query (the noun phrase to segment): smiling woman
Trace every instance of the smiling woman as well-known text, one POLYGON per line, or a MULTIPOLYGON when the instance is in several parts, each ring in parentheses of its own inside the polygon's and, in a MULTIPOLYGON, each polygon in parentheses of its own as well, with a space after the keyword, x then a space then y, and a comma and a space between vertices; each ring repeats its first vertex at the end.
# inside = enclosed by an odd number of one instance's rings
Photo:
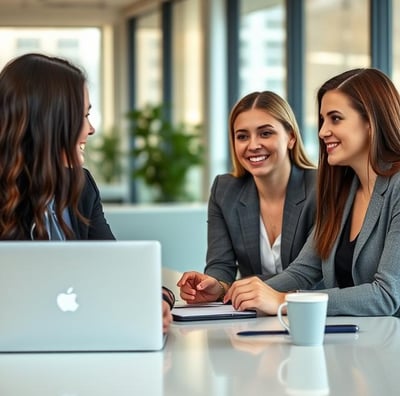
POLYGON ((189 302, 212 301, 222 298, 231 283, 239 276, 256 275, 263 279, 267 279, 282 271, 297 256, 313 226, 316 207, 315 198, 315 184, 316 172, 312 163, 306 156, 295 117, 288 103, 278 95, 270 91, 252 93, 242 98, 232 109, 229 122, 229 134, 231 155, 233 163, 233 173, 217 176, 212 187, 208 207, 208 240, 207 263, 204 275, 194 271, 185 273, 177 285, 181 287, 181 297, 189 302))
POLYGON ((3 193, 0 198, 0 239, 17 240, 32 239, 115 239, 104 217, 98 190, 90 173, 82 168, 84 159, 83 152, 88 136, 95 132, 88 118, 90 103, 85 76, 81 70, 64 59, 37 54, 26 54, 14 59, 5 66, 0 74, 0 117, 3 121, 0 126, 0 182, 3 193))
MULTIPOLYGON (((90 173, 82 167, 84 160, 83 154, 87 139, 95 131, 89 120, 90 101, 85 75, 78 67, 63 59, 36 53, 29 53, 11 60, 0 73, 0 167, 0 240, 110 240, 115 239, 108 224, 105 219, 98 189, 90 173)), ((174 303, 174 294, 164 287, 161 291, 160 301, 162 305, 163 331, 167 330, 172 319, 170 309, 174 303)), ((68 301, 75 296, 70 288, 58 301, 63 309, 70 309, 68 301)))

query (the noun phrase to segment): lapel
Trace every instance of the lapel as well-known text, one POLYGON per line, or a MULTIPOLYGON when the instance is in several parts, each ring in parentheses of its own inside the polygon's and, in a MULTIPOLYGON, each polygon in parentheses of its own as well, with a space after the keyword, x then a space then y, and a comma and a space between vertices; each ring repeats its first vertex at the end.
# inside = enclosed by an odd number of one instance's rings
POLYGON ((243 187, 239 196, 239 203, 237 211, 239 222, 240 231, 243 241, 243 245, 245 248, 249 263, 255 273, 261 273, 260 244, 260 217, 259 200, 257 190, 254 181, 252 177, 248 177, 246 182, 243 187))
POLYGON ((281 253, 282 264, 286 263, 289 264, 290 262, 291 247, 294 239, 302 207, 301 203, 306 199, 306 194, 305 187, 303 180, 304 171, 293 165, 291 169, 291 172, 287 188, 285 199, 282 228, 281 253))
MULTIPOLYGON (((366 216, 355 246, 354 251, 352 265, 354 267, 363 248, 380 216, 384 200, 383 196, 387 189, 389 184, 389 178, 386 178, 378 176, 375 184, 373 193, 367 211, 366 216)), ((359 184, 358 178, 355 176, 344 209, 339 236, 342 234, 345 221, 350 214, 359 184)), ((334 245, 331 253, 328 259, 330 263, 328 267, 330 270, 325 272, 326 280, 326 284, 336 284, 334 266, 337 247, 339 242, 339 238, 337 238, 334 245)))
POLYGON ((373 192, 362 227, 355 246, 353 258, 353 267, 361 251, 371 234, 381 214, 382 208, 384 201, 384 195, 387 189, 389 184, 390 178, 378 176, 376 180, 373 192))
MULTIPOLYGON (((340 237, 342 234, 345 222, 349 214, 352 207, 355 196, 359 183, 358 178, 355 176, 353 179, 352 184, 350 188, 349 195, 344 207, 343 214, 340 227, 339 236, 335 241, 331 252, 327 260, 326 266, 323 262, 324 276, 326 285, 336 285, 335 270, 335 260, 336 252, 340 237)), ((354 264, 354 258, 353 261, 354 264)))

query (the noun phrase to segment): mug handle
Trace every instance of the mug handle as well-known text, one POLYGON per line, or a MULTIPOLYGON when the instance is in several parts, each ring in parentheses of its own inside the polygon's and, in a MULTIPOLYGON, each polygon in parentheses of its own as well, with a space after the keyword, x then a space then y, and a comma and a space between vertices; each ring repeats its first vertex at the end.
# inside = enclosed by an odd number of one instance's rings
POLYGON ((284 328, 290 333, 290 330, 288 322, 285 322, 287 321, 283 319, 282 314, 282 309, 286 307, 287 307, 288 303, 286 301, 279 306, 277 314, 279 321, 284 328))

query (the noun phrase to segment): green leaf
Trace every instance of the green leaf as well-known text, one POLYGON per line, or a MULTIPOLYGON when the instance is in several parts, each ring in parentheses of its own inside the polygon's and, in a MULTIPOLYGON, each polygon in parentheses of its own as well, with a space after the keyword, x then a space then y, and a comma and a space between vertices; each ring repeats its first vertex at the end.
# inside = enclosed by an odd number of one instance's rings
POLYGON ((135 146, 131 151, 135 164, 132 176, 141 179, 150 187, 155 188, 158 192, 156 200, 160 202, 189 200, 190 196, 185 187, 188 171, 194 166, 202 165, 204 161, 204 148, 201 141, 201 125, 189 126, 182 123, 174 125, 165 118, 165 108, 161 105, 147 105, 142 109, 133 109, 127 115, 131 123, 131 135, 135 141, 135 146))

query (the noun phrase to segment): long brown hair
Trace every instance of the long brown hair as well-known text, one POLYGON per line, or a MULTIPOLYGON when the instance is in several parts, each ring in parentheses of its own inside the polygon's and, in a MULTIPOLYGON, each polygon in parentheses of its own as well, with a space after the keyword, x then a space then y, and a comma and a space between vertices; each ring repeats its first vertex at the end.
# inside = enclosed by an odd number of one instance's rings
MULTIPOLYGON (((391 80, 382 72, 376 69, 368 68, 350 70, 332 78, 322 85, 317 94, 318 106, 318 113, 320 114, 322 99, 326 92, 333 90, 343 93, 349 99, 352 106, 370 126, 371 130, 370 138, 369 159, 372 168, 376 174, 383 176, 391 176, 400 170, 400 96, 391 80)), ((328 164, 326 148, 321 138, 319 144, 319 158, 317 192, 317 212, 315 238, 317 251, 321 258, 327 258, 339 234, 345 203, 348 197, 351 184, 355 174, 351 167, 345 166, 332 166, 328 164)), ((318 131, 322 126, 322 120, 319 116, 318 131)))
POLYGON ((30 227, 35 223, 35 239, 48 239, 44 221, 44 214, 49 201, 55 200, 56 213, 61 227, 68 239, 74 237, 62 217, 62 211, 69 206, 79 219, 86 221, 78 211, 78 203, 84 180, 83 172, 76 148, 83 123, 84 111, 84 86, 86 79, 82 71, 65 60, 40 54, 27 54, 14 59, 5 66, 0 75, 0 240, 30 239, 30 227))
POLYGON ((258 109, 267 113, 279 121, 284 127, 287 133, 293 133, 295 140, 293 147, 289 152, 289 156, 292 163, 303 169, 310 169, 315 168, 314 164, 310 161, 306 154, 297 122, 294 114, 289 104, 282 98, 278 95, 270 91, 265 91, 261 92, 254 92, 247 95, 237 102, 231 111, 229 119, 229 136, 230 150, 233 168, 232 174, 236 177, 240 177, 246 174, 247 172, 240 163, 235 153, 234 124, 239 114, 252 109, 258 109))

